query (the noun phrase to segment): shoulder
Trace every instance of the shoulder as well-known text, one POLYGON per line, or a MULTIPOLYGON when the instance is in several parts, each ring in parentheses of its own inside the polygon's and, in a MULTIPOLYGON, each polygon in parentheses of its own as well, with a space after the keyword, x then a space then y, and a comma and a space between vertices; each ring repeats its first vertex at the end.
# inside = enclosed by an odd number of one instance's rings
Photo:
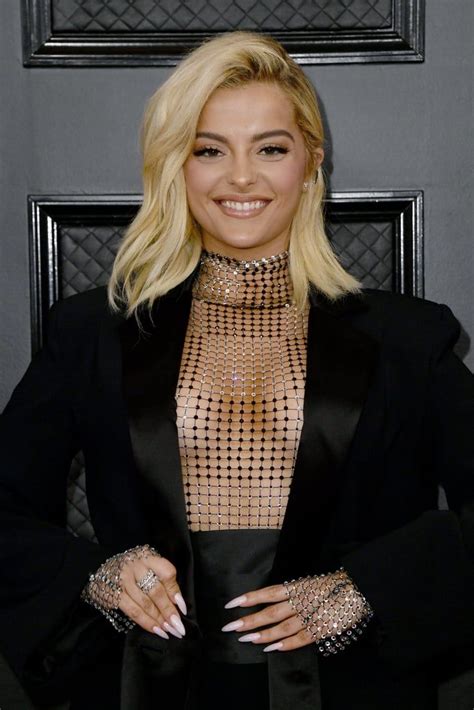
POLYGON ((48 321, 48 341, 55 340, 60 341, 63 347, 94 340, 103 323, 112 323, 119 318, 112 310, 108 303, 106 285, 58 300, 50 309, 48 321))
POLYGON ((452 346, 457 342, 460 332, 460 324, 449 306, 431 300, 409 295, 368 288, 364 288, 358 299, 362 306, 352 316, 352 324, 364 330, 377 339, 382 339, 409 347, 432 348, 438 343, 452 346))
POLYGON ((66 316, 75 320, 79 320, 91 318, 99 318, 110 311, 107 299, 107 290, 106 286, 102 286, 67 297, 56 302, 52 307, 51 312, 61 317, 66 316))

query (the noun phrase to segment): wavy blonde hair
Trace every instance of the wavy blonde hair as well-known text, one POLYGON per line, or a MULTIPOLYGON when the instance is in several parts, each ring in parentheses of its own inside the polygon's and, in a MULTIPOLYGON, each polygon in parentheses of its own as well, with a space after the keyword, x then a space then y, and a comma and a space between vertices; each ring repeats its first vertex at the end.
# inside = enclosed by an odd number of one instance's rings
POLYGON ((152 306, 155 300, 186 279, 198 264, 202 247, 201 228, 189 211, 183 167, 192 150, 200 114, 211 95, 219 88, 241 87, 249 82, 267 82, 278 85, 289 98, 294 108, 296 122, 302 133, 306 147, 308 175, 311 188, 302 195, 290 227, 289 254, 289 268, 297 307, 303 309, 311 283, 332 301, 349 292, 360 292, 361 284, 342 267, 331 247, 324 229, 323 206, 325 191, 323 172, 320 167, 314 184, 316 165, 315 150, 324 145, 324 131, 316 96, 311 84, 300 67, 275 39, 252 32, 237 31, 218 36, 201 44, 184 59, 169 78, 151 97, 146 105, 140 137, 143 160, 143 202, 134 219, 128 227, 116 257, 108 287, 109 302, 114 311, 125 308, 126 316, 137 315, 139 306, 152 306))

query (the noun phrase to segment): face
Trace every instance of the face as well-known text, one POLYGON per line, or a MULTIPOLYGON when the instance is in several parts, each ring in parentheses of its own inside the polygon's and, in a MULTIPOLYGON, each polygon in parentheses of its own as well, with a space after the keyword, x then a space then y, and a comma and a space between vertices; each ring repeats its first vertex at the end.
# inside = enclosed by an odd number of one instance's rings
MULTIPOLYGON (((200 117, 193 149, 184 166, 184 173, 190 210, 202 229, 202 243, 206 250, 241 259, 255 259, 279 253, 287 249, 291 222, 300 201, 306 173, 307 160, 303 136, 295 121, 294 111, 289 99, 278 86, 254 82, 240 88, 218 89, 207 102, 200 117)), ((316 157, 317 165, 322 161, 322 149, 316 157)))

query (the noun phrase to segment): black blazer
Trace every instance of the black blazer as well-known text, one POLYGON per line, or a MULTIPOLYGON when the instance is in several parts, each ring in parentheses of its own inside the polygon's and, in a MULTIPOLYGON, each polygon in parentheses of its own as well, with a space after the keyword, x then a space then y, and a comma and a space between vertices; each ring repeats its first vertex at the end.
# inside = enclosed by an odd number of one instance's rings
MULTIPOLYGON (((109 313, 104 287, 66 299, 52 307, 47 345, 36 355, 1 417, 0 532, 0 649, 34 698, 55 700, 84 686, 92 661, 100 669, 114 648, 117 684, 123 647, 121 710, 152 707, 155 669, 165 668, 174 690, 187 685, 183 681, 199 650, 199 630, 195 614, 192 557, 181 478, 174 396, 191 299, 192 276, 156 302, 146 337, 139 337, 135 322, 109 313), (189 611, 186 639, 165 641, 137 628, 126 635, 116 633, 101 615, 78 600, 89 575, 110 555, 147 541, 174 562, 189 611), (66 481, 71 459, 80 448, 85 455, 89 509, 99 545, 74 536, 65 529, 66 481)), ((304 421, 290 496, 269 583, 345 567, 374 608, 375 618, 359 641, 334 658, 318 658, 320 706, 324 709, 436 708, 436 685, 454 658, 466 664, 474 637, 474 377, 451 349, 459 337, 459 323, 446 305, 366 288, 361 296, 349 296, 333 305, 315 290, 311 292, 304 421), (438 483, 445 488, 450 510, 438 510, 438 483)), ((268 654, 275 669, 282 654, 302 673, 299 659, 315 658, 314 646, 290 652, 268 654)), ((285 676, 289 685, 299 683, 297 672, 285 676)), ((315 707, 302 701, 298 708, 315 707)))

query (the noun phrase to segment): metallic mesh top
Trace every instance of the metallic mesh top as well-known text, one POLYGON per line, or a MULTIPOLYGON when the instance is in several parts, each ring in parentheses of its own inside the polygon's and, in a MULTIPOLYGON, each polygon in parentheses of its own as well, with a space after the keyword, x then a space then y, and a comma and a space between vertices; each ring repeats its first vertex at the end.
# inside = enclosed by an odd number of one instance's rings
POLYGON ((188 524, 193 531, 244 528, 282 528, 303 420, 303 403, 306 367, 307 324, 310 305, 308 299, 303 313, 298 313, 292 299, 288 252, 257 260, 239 260, 203 250, 198 274, 193 284, 193 295, 176 392, 178 433, 188 524))

